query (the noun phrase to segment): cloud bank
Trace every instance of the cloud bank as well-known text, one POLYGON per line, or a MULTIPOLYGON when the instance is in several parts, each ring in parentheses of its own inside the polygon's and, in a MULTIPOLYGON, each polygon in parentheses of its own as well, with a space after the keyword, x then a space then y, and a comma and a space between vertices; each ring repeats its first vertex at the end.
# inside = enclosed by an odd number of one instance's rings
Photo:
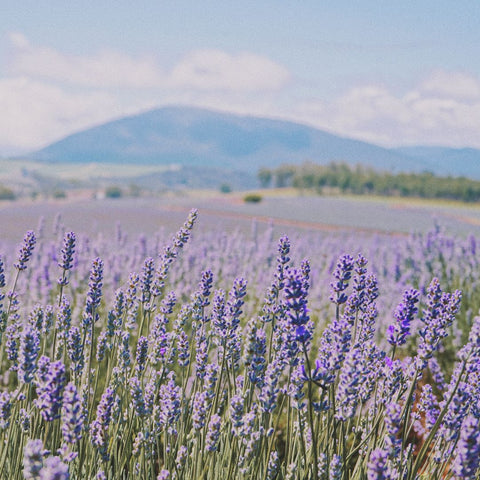
POLYGON ((480 147, 480 79, 466 72, 437 70, 420 79, 406 91, 400 93, 380 84, 354 85, 337 98, 324 99, 319 91, 317 97, 302 97, 301 80, 284 66, 269 58, 250 52, 232 53, 214 49, 199 49, 188 53, 172 65, 163 65, 153 56, 130 56, 118 51, 101 50, 89 55, 70 55, 50 47, 33 45, 22 33, 12 33, 9 38, 9 61, 0 80, 0 154, 18 153, 38 148, 76 131, 122 116, 169 104, 185 104, 218 109, 236 113, 268 116, 298 121, 342 135, 389 146, 420 144, 480 147))

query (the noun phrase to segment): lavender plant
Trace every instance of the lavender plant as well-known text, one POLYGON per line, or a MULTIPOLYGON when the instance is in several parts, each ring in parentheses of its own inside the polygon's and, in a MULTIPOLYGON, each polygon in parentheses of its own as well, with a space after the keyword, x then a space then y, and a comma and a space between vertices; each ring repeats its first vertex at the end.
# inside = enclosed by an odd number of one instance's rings
POLYGON ((472 479, 479 478, 480 316, 475 316, 475 294, 480 287, 475 238, 454 245, 442 232, 385 242, 370 237, 364 248, 375 253, 371 268, 364 256, 337 252, 338 240, 311 238, 298 246, 301 254, 310 252, 312 261, 296 261, 291 242, 285 235, 280 238, 276 256, 269 254, 270 232, 261 240, 257 231, 252 242, 235 232, 229 244, 224 236, 201 238, 187 246, 198 215, 194 210, 180 230, 164 248, 158 238, 150 245, 144 236, 130 248, 119 228, 114 250, 69 232, 65 234, 59 260, 42 233, 37 257, 34 253, 35 233, 28 232, 15 262, 9 264, 7 254, 0 256, 0 304, 0 342, 0 478, 25 479, 274 479, 363 480, 472 479), (58 283, 48 281, 61 268, 58 283), (238 261, 240 251, 251 261, 238 261), (9 279, 12 288, 3 294, 9 279))

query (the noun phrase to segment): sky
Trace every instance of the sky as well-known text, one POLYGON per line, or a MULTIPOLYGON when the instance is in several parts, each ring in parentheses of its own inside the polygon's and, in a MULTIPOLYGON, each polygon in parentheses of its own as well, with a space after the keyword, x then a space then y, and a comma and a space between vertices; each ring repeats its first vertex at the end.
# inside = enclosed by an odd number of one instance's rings
POLYGON ((15 155, 35 150, 75 132, 121 117, 168 105, 192 105, 230 112, 296 121, 337 134, 386 146, 431 145, 480 148, 480 0, 376 0, 325 1, 317 0, 135 0, 70 0, 0 0, 0 156, 15 155))

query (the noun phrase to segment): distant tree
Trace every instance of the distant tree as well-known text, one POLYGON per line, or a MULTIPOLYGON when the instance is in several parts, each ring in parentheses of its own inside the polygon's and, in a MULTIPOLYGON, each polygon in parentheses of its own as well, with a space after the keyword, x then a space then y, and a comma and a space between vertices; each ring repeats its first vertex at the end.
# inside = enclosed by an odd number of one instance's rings
POLYGON ((220 185, 220 192, 223 193, 230 193, 232 190, 231 186, 229 184, 225 183, 224 183, 220 185))

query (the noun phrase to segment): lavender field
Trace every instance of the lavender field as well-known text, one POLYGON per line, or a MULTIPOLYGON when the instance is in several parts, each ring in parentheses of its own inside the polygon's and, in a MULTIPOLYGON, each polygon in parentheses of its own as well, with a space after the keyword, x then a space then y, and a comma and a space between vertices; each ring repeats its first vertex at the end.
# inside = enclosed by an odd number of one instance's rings
MULTIPOLYGON (((22 218, 33 225, 15 239, 20 222, 2 238, 0 270, 0 477, 12 479, 369 479, 477 479, 480 450, 480 282, 479 237, 473 233, 452 234, 451 225, 417 229, 417 233, 390 235, 373 228, 346 230, 339 227, 309 228, 308 218, 302 224, 262 221, 251 222, 250 206, 232 206, 221 222, 213 214, 191 211, 185 222, 185 202, 157 222, 155 208, 138 217, 135 210, 122 209, 126 228, 96 207, 71 217, 66 204, 60 217, 48 214, 43 219, 33 206, 22 218)), ((15 209, 0 211, 15 218, 15 209)))

